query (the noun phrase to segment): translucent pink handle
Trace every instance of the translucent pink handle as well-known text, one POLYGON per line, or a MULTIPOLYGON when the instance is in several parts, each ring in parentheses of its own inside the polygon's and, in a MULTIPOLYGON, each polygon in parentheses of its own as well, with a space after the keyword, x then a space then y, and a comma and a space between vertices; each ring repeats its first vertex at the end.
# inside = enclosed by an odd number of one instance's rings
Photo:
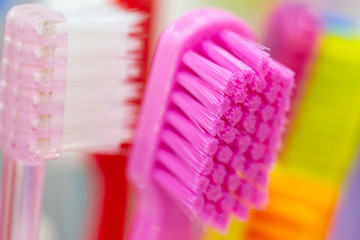
POLYGON ((143 189, 138 192, 138 202, 136 206, 133 222, 132 221, 129 235, 127 239, 134 240, 180 240, 195 240, 200 239, 202 228, 201 224, 196 224, 196 221, 189 218, 179 207, 175 206, 175 203, 163 193, 160 193, 158 187, 154 186, 151 188, 143 189))
POLYGON ((44 185, 45 169, 45 164, 43 161, 35 163, 26 163, 12 159, 11 157, 4 155, 3 171, 1 195, 0 228, 0 240, 39 240, 39 234, 42 206, 42 198, 44 185))

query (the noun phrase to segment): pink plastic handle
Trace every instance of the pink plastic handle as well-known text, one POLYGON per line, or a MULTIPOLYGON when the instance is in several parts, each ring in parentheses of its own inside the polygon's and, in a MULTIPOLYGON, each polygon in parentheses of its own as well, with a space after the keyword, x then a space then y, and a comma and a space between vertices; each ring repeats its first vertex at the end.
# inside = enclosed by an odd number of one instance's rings
POLYGON ((0 143, 4 158, 3 177, 1 193, 0 240, 38 240, 41 216, 45 168, 45 161, 57 158, 62 150, 62 126, 58 127, 49 119, 57 119, 53 121, 63 122, 64 112, 64 101, 59 104, 52 100, 52 95, 64 100, 65 94, 66 67, 67 59, 65 54, 56 54, 67 50, 67 22, 63 15, 44 6, 36 4, 17 5, 9 11, 6 19, 0 76, 1 85, 0 92, 0 100, 2 107, 0 111, 0 143))
POLYGON ((194 47, 207 38, 213 36, 225 28, 241 34, 253 40, 254 35, 248 26, 241 20, 235 16, 217 9, 205 8, 190 12, 170 25, 163 33, 158 43, 141 111, 135 140, 129 160, 128 171, 129 177, 136 187, 138 200, 136 207, 136 212, 130 233, 130 240, 137 240, 143 239, 154 240, 183 239, 199 239, 199 226, 176 206, 172 199, 158 187, 152 178, 152 170, 155 166, 155 155, 158 149, 160 132, 163 128, 164 116, 169 103, 183 52, 194 47))
POLYGON ((0 240, 39 240, 39 233, 41 216, 43 189, 45 174, 45 162, 41 161, 31 164, 13 159, 9 156, 5 155, 3 159, 3 171, 1 195, 0 233, 0 240))

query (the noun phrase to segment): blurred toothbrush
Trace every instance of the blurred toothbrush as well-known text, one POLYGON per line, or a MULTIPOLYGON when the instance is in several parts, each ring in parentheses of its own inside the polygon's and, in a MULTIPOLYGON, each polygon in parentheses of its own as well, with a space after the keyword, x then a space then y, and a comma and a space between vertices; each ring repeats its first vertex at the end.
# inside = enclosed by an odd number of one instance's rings
POLYGON ((244 229, 242 238, 239 235, 237 239, 251 240, 256 239, 277 239, 281 240, 290 239, 295 240, 308 239, 317 240, 326 239, 333 212, 338 207, 339 193, 339 189, 335 186, 317 179, 308 178, 290 173, 279 165, 271 176, 271 184, 269 190, 269 204, 265 211, 253 211, 244 229))
POLYGON ((135 35, 140 31, 139 25, 144 19, 140 13, 125 11, 117 7, 99 6, 93 8, 73 10, 63 14, 37 4, 18 5, 9 11, 6 21, 1 70, 0 74, 1 82, 1 137, 0 141, 4 156, 3 184, 2 188, 0 234, 1 239, 32 240, 38 239, 44 176, 44 165, 46 160, 57 158, 61 152, 67 150, 89 152, 118 152, 120 144, 132 138, 132 127, 137 111, 137 105, 131 103, 139 98, 142 85, 129 79, 136 78, 139 73, 137 63, 137 51, 141 46, 140 36, 135 35))
MULTIPOLYGON (((346 183, 349 171, 353 169, 353 160, 359 141, 360 103, 359 93, 360 89, 359 81, 360 75, 357 70, 360 65, 358 56, 360 52, 360 42, 358 37, 354 37, 355 30, 338 22, 335 28, 331 26, 326 29, 319 29, 319 48, 312 48, 316 56, 314 63, 310 65, 312 69, 302 78, 303 92, 296 101, 299 107, 294 113, 288 129, 288 135, 284 142, 283 151, 280 155, 279 167, 288 180, 276 177, 272 178, 274 183, 270 188, 271 200, 268 207, 265 211, 254 211, 247 225, 247 236, 243 239, 323 239, 330 236, 331 225, 330 220, 337 211, 341 198, 343 184, 346 183), (303 211, 293 211, 302 207, 303 211), (340 23, 341 32, 337 31, 340 23)), ((304 31, 304 25, 299 11, 309 11, 307 6, 286 4, 277 11, 269 22, 276 26, 275 22, 279 22, 278 29, 270 28, 268 36, 280 43, 286 41, 293 31, 298 32, 304 31), (278 15, 279 11, 298 7, 296 15, 292 9, 289 14, 278 15), (281 28, 284 23, 294 23, 293 27, 281 28), (270 32, 280 33, 270 37, 270 32)), ((295 55, 286 48, 274 48, 274 56, 283 56, 284 63, 300 64, 293 69, 300 69, 303 64, 302 59, 297 59, 295 55)), ((309 49, 305 48, 298 55, 302 56, 309 54, 309 49)), ((319 14, 313 16, 319 20, 322 16, 319 14)), ((324 22, 323 27, 330 23, 324 22)))
MULTIPOLYGON (((360 117, 360 99, 358 95, 360 88, 358 83, 359 73, 355 70, 360 66, 360 62, 357 56, 360 51, 360 42, 355 29, 343 26, 343 30, 348 29, 346 35, 337 31, 330 27, 319 29, 317 35, 319 47, 313 48, 314 61, 310 61, 311 70, 304 76, 302 90, 296 102, 298 106, 292 117, 287 136, 284 142, 284 146, 279 159, 287 170, 297 174, 318 178, 336 185, 340 185, 344 182, 344 178, 355 154, 359 138, 358 134, 360 117)), ((293 69, 299 69, 303 64, 302 59, 296 59, 292 53, 282 48, 276 48, 271 50, 277 56, 284 56, 282 61, 299 65, 293 69)), ((294 24, 293 28, 282 29, 282 33, 270 38, 276 39, 280 42, 284 42, 292 32, 301 32, 304 24, 294 24)), ((295 22, 303 19, 299 17, 307 14, 298 14, 277 15, 277 10, 271 22, 295 22), (295 19, 290 20, 291 16, 295 19)), ((279 9, 297 9, 295 12, 310 11, 306 5, 290 5, 286 4, 279 9)), ((309 55, 309 49, 305 48, 296 55, 309 55)), ((316 15, 312 15, 318 23, 322 17, 319 11, 316 15)), ((324 22, 323 27, 328 23, 324 22)), ((264 42, 271 42, 269 39, 264 42)))
MULTIPOLYGON (((115 239, 123 239, 126 229, 125 230, 127 216, 125 210, 132 207, 131 200, 127 201, 131 198, 131 193, 125 173, 125 168, 129 144, 130 143, 122 143, 121 147, 124 151, 120 154, 115 155, 113 154, 97 154, 93 156, 95 166, 96 166, 100 177, 103 183, 103 194, 99 194, 100 202, 100 211, 96 219, 96 226, 98 229, 94 239, 102 240, 115 239)), ((148 16, 141 25, 142 32, 138 31, 138 35, 145 36, 142 38, 143 42, 138 51, 137 64, 140 71, 136 79, 132 79, 141 83, 145 82, 149 60, 149 56, 148 58, 151 33, 151 25, 153 21, 152 11, 153 11, 155 1, 151 0, 116 0, 115 3, 129 11, 137 10, 148 16)))
POLYGON ((290 96, 293 85, 293 72, 270 58, 264 47, 254 42, 254 35, 248 26, 238 18, 220 10, 204 8, 192 11, 170 25, 163 33, 158 43, 141 111, 135 140, 130 154, 129 165, 129 176, 137 191, 138 201, 130 236, 131 240, 146 239, 193 239, 193 219, 199 219, 201 223, 209 224, 225 231, 232 213, 242 219, 246 219, 250 207, 263 208, 267 201, 268 175, 274 163, 276 153, 280 143, 280 135, 284 128, 286 112, 289 108, 290 96))
POLYGON ((272 14, 266 26, 264 41, 264 44, 271 49, 272 57, 287 66, 295 72, 296 86, 297 88, 299 83, 303 78, 317 49, 321 32, 321 22, 317 12, 304 4, 296 3, 288 3, 280 5, 272 14))

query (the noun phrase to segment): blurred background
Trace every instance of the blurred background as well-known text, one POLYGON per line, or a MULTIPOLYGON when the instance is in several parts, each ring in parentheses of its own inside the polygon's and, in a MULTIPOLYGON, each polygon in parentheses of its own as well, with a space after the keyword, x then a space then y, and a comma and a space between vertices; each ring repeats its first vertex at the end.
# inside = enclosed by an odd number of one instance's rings
MULTIPOLYGON (((289 1, 261 0, 134 0, 130 1, 82 0, 44 0, 38 1, 0 0, 0 42, 7 11, 14 5, 25 3, 41 3, 55 9, 74 8, 106 2, 122 5, 148 12, 151 24, 148 30, 149 37, 146 58, 150 62, 158 38, 162 30, 172 21, 184 13, 194 8, 204 6, 214 6, 226 9, 241 17, 250 24, 257 34, 259 42, 270 48, 270 53, 279 61, 296 71, 296 87, 290 119, 278 165, 273 174, 270 187, 270 203, 266 210, 252 212, 248 223, 232 222, 229 236, 224 236, 209 228, 203 234, 203 239, 247 239, 254 240, 309 239, 360 240, 360 157, 358 149, 360 125, 360 0, 317 0, 289 1)), ((64 153, 61 158, 47 163, 46 168, 46 180, 41 240, 117 239, 121 238, 98 234, 101 223, 101 203, 104 193, 104 178, 93 156, 86 156, 76 153, 64 153)), ((122 216, 125 222, 117 231, 126 232, 126 217, 122 216)), ((131 202, 131 198, 124 192, 120 196, 131 202)), ((121 177, 119 185, 127 185, 126 180, 121 177)), ((125 161, 123 157, 111 161, 125 161)), ((119 171, 125 171, 123 164, 119 171)), ((124 172, 118 174, 124 176, 124 172)))

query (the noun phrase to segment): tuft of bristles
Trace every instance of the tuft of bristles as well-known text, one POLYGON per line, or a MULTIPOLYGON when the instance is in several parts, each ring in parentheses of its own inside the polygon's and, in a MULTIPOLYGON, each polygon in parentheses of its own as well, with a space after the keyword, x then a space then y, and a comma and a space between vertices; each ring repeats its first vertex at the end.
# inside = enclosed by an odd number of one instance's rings
POLYGON ((164 128, 160 134, 160 143, 156 158, 157 162, 154 172, 155 179, 178 203, 194 216, 200 218, 206 222, 222 229, 227 226, 230 215, 234 214, 242 219, 246 219, 250 208, 262 208, 266 204, 269 173, 274 162, 286 120, 286 113, 289 109, 290 97, 293 85, 293 72, 270 58, 264 47, 230 30, 224 30, 211 38, 202 42, 197 46, 184 52, 182 56, 182 63, 176 76, 175 86, 171 96, 171 102, 167 111, 164 128))
POLYGON ((73 150, 91 152, 116 151, 120 143, 130 139, 133 131, 134 119, 137 113, 142 84, 132 80, 137 78, 140 72, 138 63, 141 49, 141 23, 145 18, 140 13, 109 6, 104 6, 75 10, 62 14, 38 4, 18 5, 10 11, 7 17, 1 68, 1 124, 2 146, 7 145, 17 152, 27 156, 37 156, 41 158, 56 158, 62 150, 73 150))
POLYGON ((145 18, 140 13, 122 9, 114 6, 101 6, 74 10, 64 14, 68 23, 68 55, 65 110, 64 133, 63 145, 65 149, 82 150, 88 152, 115 151, 121 143, 131 140, 134 124, 138 110, 138 103, 142 91, 143 83, 134 81, 141 74, 139 61, 141 57, 142 37, 138 34, 142 32, 141 25, 145 18))

